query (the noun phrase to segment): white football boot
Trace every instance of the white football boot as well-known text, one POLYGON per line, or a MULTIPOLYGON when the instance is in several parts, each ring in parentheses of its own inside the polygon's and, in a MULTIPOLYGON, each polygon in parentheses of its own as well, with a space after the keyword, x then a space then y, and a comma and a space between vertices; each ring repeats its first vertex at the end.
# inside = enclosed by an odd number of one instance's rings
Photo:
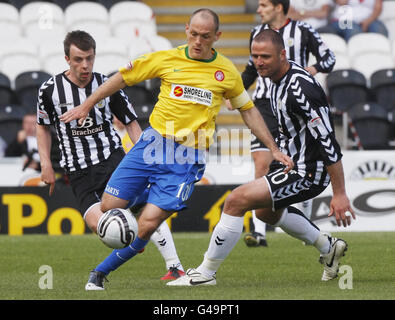
POLYGON ((321 280, 326 281, 331 280, 337 277, 337 274, 339 270, 339 263, 340 259, 344 256, 348 246, 344 240, 333 237, 328 236, 330 243, 330 249, 329 253, 320 255, 319 262, 324 265, 324 269, 323 274, 321 280))
POLYGON ((215 276, 209 277, 207 277, 202 274, 195 269, 192 268, 187 270, 186 274, 173 281, 168 282, 167 285, 170 286, 189 286, 208 285, 216 285, 216 278, 215 276))

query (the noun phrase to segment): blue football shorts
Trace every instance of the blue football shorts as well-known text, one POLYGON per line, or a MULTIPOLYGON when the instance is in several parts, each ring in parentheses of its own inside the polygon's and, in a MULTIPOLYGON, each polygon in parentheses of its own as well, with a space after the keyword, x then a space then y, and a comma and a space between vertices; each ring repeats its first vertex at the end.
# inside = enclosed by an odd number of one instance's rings
POLYGON ((113 173, 104 191, 118 198, 129 201, 129 207, 145 202, 154 204, 164 210, 169 211, 179 211, 186 208, 186 202, 190 196, 194 188, 194 184, 202 178, 205 168, 205 151, 193 148, 189 148, 179 144, 172 139, 165 138, 158 132, 151 127, 147 127, 143 132, 139 140, 135 145, 126 155, 113 173))

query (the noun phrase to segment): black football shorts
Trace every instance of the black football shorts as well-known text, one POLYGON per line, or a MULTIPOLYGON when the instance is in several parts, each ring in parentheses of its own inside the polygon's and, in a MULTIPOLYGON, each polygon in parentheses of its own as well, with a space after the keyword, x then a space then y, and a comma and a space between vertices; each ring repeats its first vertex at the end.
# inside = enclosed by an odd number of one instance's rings
POLYGON ((271 166, 270 172, 264 177, 269 185, 272 201, 272 210, 275 211, 279 209, 285 208, 293 204, 308 200, 314 198, 325 190, 327 186, 316 185, 305 177, 301 176, 297 171, 293 170, 285 174, 284 172, 285 166, 281 165, 274 166, 271 166))
POLYGON ((111 154, 109 158, 98 164, 90 166, 81 170, 68 173, 68 177, 75 197, 78 203, 81 213, 84 217, 88 209, 93 205, 100 202, 102 194, 112 173, 124 157, 125 153, 122 148, 119 148, 111 154))

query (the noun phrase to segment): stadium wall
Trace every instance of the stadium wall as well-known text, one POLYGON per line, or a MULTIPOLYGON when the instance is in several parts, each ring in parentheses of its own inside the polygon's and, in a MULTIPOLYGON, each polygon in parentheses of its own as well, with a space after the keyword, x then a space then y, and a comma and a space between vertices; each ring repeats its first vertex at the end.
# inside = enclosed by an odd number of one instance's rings
MULTIPOLYGON (((347 190, 358 219, 348 228, 338 227, 333 219, 328 217, 332 190, 331 185, 319 196, 313 200, 313 209, 312 220, 323 230, 332 232, 339 231, 395 231, 395 151, 344 151, 343 163, 347 190)), ((53 235, 66 234, 82 234, 90 232, 86 226, 79 211, 74 197, 69 186, 62 184, 57 184, 53 197, 48 195, 48 187, 22 187, 17 185, 31 173, 22 172, 20 160, 3 160, 0 164, 0 234, 18 235, 40 233, 53 235)), ((253 178, 253 165, 248 158, 240 159, 232 158, 224 159, 220 162, 210 158, 202 184, 196 185, 194 192, 188 202, 188 209, 174 214, 167 221, 173 232, 197 231, 211 232, 219 219, 225 198, 236 186, 249 181, 253 178)), ((245 232, 250 231, 251 212, 247 212, 244 222, 245 232)))

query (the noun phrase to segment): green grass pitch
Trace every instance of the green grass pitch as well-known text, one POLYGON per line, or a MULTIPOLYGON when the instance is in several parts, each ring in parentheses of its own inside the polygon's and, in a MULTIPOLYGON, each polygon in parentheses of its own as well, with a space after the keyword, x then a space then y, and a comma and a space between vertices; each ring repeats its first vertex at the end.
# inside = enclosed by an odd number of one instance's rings
MULTIPOLYGON (((68 235, 60 236, 35 235, 13 236, 0 236, 0 300, 7 300, 134 300, 301 300, 325 300, 329 299, 344 300, 364 299, 375 300, 395 300, 395 232, 375 232, 359 233, 355 232, 333 233, 348 242, 349 248, 341 263, 348 268, 336 279, 326 283, 320 280, 323 268, 318 262, 319 255, 316 249, 281 233, 268 232, 268 247, 247 248, 241 239, 217 272, 217 285, 213 287, 168 287, 159 278, 166 273, 164 262, 156 247, 150 242, 144 253, 140 254, 109 275, 105 292, 85 292, 84 287, 90 271, 112 251, 105 247, 95 235, 72 236, 68 235), (50 266, 52 273, 52 289, 39 288, 43 277, 48 276, 48 272, 39 272, 41 266, 50 266)), ((210 233, 173 233, 178 253, 185 269, 199 265, 208 246, 210 233)))

